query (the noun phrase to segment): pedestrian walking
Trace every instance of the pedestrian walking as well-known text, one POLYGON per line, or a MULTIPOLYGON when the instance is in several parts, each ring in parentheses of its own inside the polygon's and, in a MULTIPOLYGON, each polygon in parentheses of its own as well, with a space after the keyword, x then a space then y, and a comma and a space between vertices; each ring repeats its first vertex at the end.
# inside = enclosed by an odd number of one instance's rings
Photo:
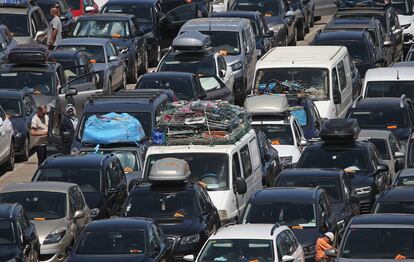
POLYGON ((49 118, 47 114, 47 109, 45 105, 39 105, 37 112, 33 117, 31 123, 31 134, 34 138, 34 144, 38 159, 38 166, 46 159, 47 155, 47 151, 46 147, 48 131, 49 118))
POLYGON ((53 50, 56 45, 56 43, 62 39, 62 26, 61 21, 59 15, 59 10, 55 7, 50 8, 50 13, 53 18, 50 23, 47 30, 48 30, 47 39, 47 44, 50 50, 53 50))
POLYGON ((78 123, 78 119, 76 116, 76 111, 75 107, 71 104, 68 104, 66 107, 65 113, 62 120, 60 127, 60 132, 62 140, 64 150, 63 154, 70 154, 71 150, 71 145, 78 123), (67 138, 70 137, 70 139, 67 138))

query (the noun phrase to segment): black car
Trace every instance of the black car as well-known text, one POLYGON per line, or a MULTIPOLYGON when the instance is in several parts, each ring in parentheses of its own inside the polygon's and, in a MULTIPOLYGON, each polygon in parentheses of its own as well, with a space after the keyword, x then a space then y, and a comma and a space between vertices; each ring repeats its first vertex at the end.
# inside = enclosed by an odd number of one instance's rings
POLYGON ((309 98, 305 97, 293 96, 288 96, 288 103, 291 108, 290 113, 295 116, 298 123, 302 128, 303 132, 306 139, 315 138, 319 136, 320 129, 324 121, 319 114, 319 112, 313 100, 309 98))
POLYGON ((256 45, 256 50, 260 51, 257 56, 260 57, 268 52, 272 48, 277 44, 279 44, 285 41, 285 38, 277 39, 273 31, 269 30, 269 29, 265 21, 264 16, 260 12, 246 11, 230 11, 226 12, 216 12, 212 13, 211 17, 235 17, 249 19, 251 22, 253 30, 255 35, 256 45))
POLYGON ((31 123, 32 118, 36 112, 37 108, 35 102, 30 94, 25 90, 4 90, 0 89, 0 105, 3 109, 10 120, 12 124, 14 133, 14 141, 15 153, 20 156, 23 161, 26 161, 28 159, 30 151, 34 145, 33 137, 30 135, 31 123))
POLYGON ((375 46, 371 37, 369 33, 365 31, 356 31, 340 30, 336 30, 322 31, 317 34, 311 43, 311 45, 334 46, 346 46, 362 78, 364 77, 367 70, 373 68, 377 67, 384 63, 384 58, 377 55, 375 46))
POLYGON ((91 222, 85 229, 79 237, 77 243, 74 245, 67 262, 97 262, 116 261, 120 262, 137 261, 150 262, 167 261, 171 261, 170 245, 163 232, 155 221, 147 218, 115 218, 115 219, 96 221, 91 222))
POLYGON ((143 32, 147 42, 147 47, 149 66, 156 67, 161 59, 161 48, 160 19, 162 16, 160 0, 109 0, 101 9, 100 13, 118 13, 134 15, 139 25, 140 30, 143 32))
POLYGON ((34 225, 30 222, 21 205, 16 203, 14 204, 0 204, 0 236, 1 240, 0 251, 0 261, 13 261, 17 262, 36 261, 40 254, 40 243, 34 225))
POLYGON ((270 141, 262 131, 256 131, 256 136, 259 144, 260 154, 262 166, 263 173, 262 184, 264 186, 273 187, 275 180, 283 168, 278 155, 278 151, 273 147, 270 141))
POLYGON ((413 187, 408 187, 401 186, 397 187, 391 188, 382 193, 377 199, 372 209, 372 213, 393 213, 410 214, 414 214, 414 206, 413 187))
POLYGON ((136 185, 130 194, 125 204, 125 208, 122 215, 126 217, 148 217, 157 220, 166 235, 172 246, 173 254, 176 259, 181 259, 186 255, 192 255, 196 256, 205 242, 216 230, 220 228, 220 219, 218 213, 206 191, 198 182, 184 181, 152 181, 136 185))
POLYGON ((122 206, 127 196, 127 184, 124 172, 119 160, 114 154, 106 155, 100 155, 75 156, 69 156, 55 155, 46 159, 38 168, 31 181, 46 181, 69 182, 79 185, 84 195, 86 202, 91 210, 91 214, 94 219, 108 218, 114 215, 119 215, 122 206))
POLYGON ((345 225, 349 222, 351 218, 359 214, 359 201, 357 197, 356 192, 351 189, 351 180, 349 175, 342 170, 338 169, 315 169, 298 168, 294 169, 284 169, 279 175, 274 187, 320 187, 324 189, 328 195, 330 200, 332 212, 335 214, 337 221, 344 221, 345 225))
POLYGON ((0 63, 4 63, 7 62, 7 59, 9 51, 14 48, 17 44, 17 43, 13 38, 13 36, 7 27, 8 26, 2 25, 0 25, 0 63))
POLYGON ((337 222, 334 214, 331 209, 331 205, 328 194, 321 188, 286 187, 284 188, 272 188, 264 189, 258 192, 251 197, 247 205, 242 221, 243 225, 247 223, 252 224, 256 223, 273 224, 280 222, 286 223, 292 230, 303 248, 306 261, 314 261, 316 239, 328 231, 337 233, 337 222))
POLYGON ((50 59, 55 62, 60 64, 62 67, 65 75, 68 80, 69 81, 73 79, 86 74, 86 82, 91 82, 96 80, 92 78, 95 76, 89 73, 95 72, 93 66, 89 58, 85 53, 78 51, 52 51, 49 55, 50 59))
POLYGON ((410 99, 407 99, 405 95, 403 95, 399 98, 384 97, 378 98, 368 98, 357 100, 354 103, 347 113, 347 117, 357 119, 360 127, 363 129, 379 129, 391 131, 398 139, 402 145, 406 145, 409 138, 414 128, 414 113, 410 99))
POLYGON ((351 180, 351 187, 357 194, 360 201, 360 213, 369 213, 375 200, 375 196, 383 191, 389 186, 391 178, 387 165, 384 165, 379 153, 373 144, 366 140, 355 140, 359 132, 357 125, 355 120, 337 119, 330 119, 325 122, 320 133, 322 140, 311 142, 303 151, 297 165, 298 168, 334 168, 343 169, 350 174, 351 180))
POLYGON ((85 15, 78 18, 73 31, 71 33, 71 37, 96 37, 109 38, 119 51, 125 58, 125 63, 127 67, 127 83, 136 83, 138 76, 148 72, 147 44, 142 31, 140 31, 138 22, 134 15, 120 14, 95 14, 93 15, 85 15))
POLYGON ((61 21, 62 27, 62 36, 67 37, 72 30, 74 26, 75 22, 75 20, 70 11, 70 9, 67 4, 65 0, 36 0, 37 5, 38 5, 45 15, 46 19, 50 23, 53 18, 53 17, 50 13, 51 8, 53 7, 57 7, 59 11, 59 17, 61 21))

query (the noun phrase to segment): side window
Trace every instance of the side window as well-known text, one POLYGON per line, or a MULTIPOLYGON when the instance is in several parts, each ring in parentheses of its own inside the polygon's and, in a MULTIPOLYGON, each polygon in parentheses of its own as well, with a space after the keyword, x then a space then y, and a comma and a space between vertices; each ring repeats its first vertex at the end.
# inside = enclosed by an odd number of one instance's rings
POLYGON ((129 20, 129 22, 130 32, 131 36, 135 36, 136 32, 137 31, 134 23, 133 20, 129 20))
POLYGON ((223 57, 222 56, 218 56, 218 66, 219 70, 223 70, 227 71, 227 65, 223 57))
POLYGON ((75 189, 75 192, 77 196, 78 204, 78 210, 83 210, 85 207, 86 206, 85 201, 83 195, 80 190, 81 189, 75 189))
POLYGON ((121 180, 120 181, 119 171, 117 165, 118 164, 114 161, 112 162, 111 162, 109 166, 110 172, 110 179, 113 187, 115 187, 120 184, 121 180))
POLYGON ((392 12, 389 12, 387 13, 388 19, 390 22, 390 28, 393 32, 396 28, 395 19, 394 19, 392 14, 390 13, 392 12))
POLYGON ((238 152, 234 153, 232 158, 233 172, 233 179, 238 178, 236 177, 241 177, 241 171, 239 157, 238 153, 236 153, 238 152))
POLYGON ((346 88, 347 83, 346 78, 344 65, 343 61, 340 61, 337 66, 339 76, 340 84, 340 88, 342 91, 345 87, 346 88))
POLYGON ((293 247, 291 245, 291 241, 289 237, 286 233, 286 231, 283 231, 277 236, 276 241, 277 248, 279 261, 282 261, 282 257, 286 255, 290 255, 294 252, 292 252, 293 247))
POLYGON ((244 51, 245 49, 247 52, 247 48, 249 49, 250 52, 250 47, 248 48, 248 44, 247 43, 245 30, 243 30, 242 33, 242 39, 244 51))
POLYGON ((78 207, 77 208, 77 203, 75 194, 74 194, 73 190, 70 190, 69 195, 69 210, 72 217, 75 213, 78 207))
POLYGON ((2 107, 0 105, 0 118, 2 118, 3 122, 6 118, 6 115, 2 107))
POLYGON ((346 82, 347 80, 352 78, 351 71, 352 71, 349 57, 350 56, 346 55, 343 61, 344 61, 344 67, 346 78, 346 82))
POLYGON ((255 138, 249 142, 250 153, 251 152, 252 167, 254 171, 261 167, 260 154, 257 139, 255 138))
POLYGON ((297 143, 299 144, 302 137, 303 136, 300 128, 299 127, 299 126, 296 120, 294 121, 293 122, 293 127, 295 134, 297 143))
POLYGON ((166 21, 171 22, 182 22, 190 20, 194 18, 198 17, 198 4, 187 4, 174 9, 167 13, 166 18, 165 16, 166 21))
POLYGON ((111 47, 109 43, 106 43, 105 48, 106 53, 108 61, 111 56, 115 56, 115 54, 111 47))
POLYGON ((401 148, 399 143, 395 138, 394 136, 390 136, 390 144, 391 150, 393 155, 397 152, 401 151, 401 148))
POLYGON ((337 72, 336 68, 333 68, 332 71, 332 86, 333 92, 341 90, 339 88, 339 86, 337 72))
POLYGON ((299 244, 296 238, 291 231, 285 231, 285 232, 289 238, 291 243, 292 251, 293 254, 299 246, 299 244))
POLYGON ((116 56, 118 55, 118 51, 114 44, 113 43, 109 43, 109 45, 111 49, 113 54, 116 56))
POLYGON ((198 190, 197 193, 197 194, 199 201, 201 209, 203 212, 204 213, 206 212, 205 208, 207 205, 208 201, 205 196, 202 192, 202 190, 198 190))
POLYGON ((250 154, 249 150, 248 145, 246 145, 242 147, 240 151, 240 156, 243 168, 244 179, 246 179, 250 176, 252 175, 252 167, 250 154))

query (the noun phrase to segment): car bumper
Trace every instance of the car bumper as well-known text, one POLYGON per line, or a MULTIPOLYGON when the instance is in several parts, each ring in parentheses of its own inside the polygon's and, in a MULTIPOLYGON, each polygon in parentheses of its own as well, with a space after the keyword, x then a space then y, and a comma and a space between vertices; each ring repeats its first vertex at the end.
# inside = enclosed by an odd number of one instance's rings
POLYGON ((196 257, 199 251, 200 251, 201 245, 198 243, 186 245, 180 245, 179 243, 181 239, 180 237, 171 236, 167 236, 167 238, 170 243, 172 248, 171 249, 175 260, 182 260, 184 256, 189 255, 193 255, 196 257))
POLYGON ((71 240, 67 240, 56 244, 52 244, 42 245, 41 244, 40 251, 39 261, 44 262, 61 262, 65 260, 67 256, 66 249, 66 247, 70 245, 71 244, 71 240))

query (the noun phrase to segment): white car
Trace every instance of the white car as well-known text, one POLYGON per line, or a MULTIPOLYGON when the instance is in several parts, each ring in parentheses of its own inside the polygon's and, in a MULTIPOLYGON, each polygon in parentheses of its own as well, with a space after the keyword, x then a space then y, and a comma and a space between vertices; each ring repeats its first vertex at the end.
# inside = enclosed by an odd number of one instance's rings
POLYGON ((9 119, 1 106, 0 107, 0 164, 4 164, 7 171, 11 171, 14 169, 15 157, 14 145, 13 136, 13 130, 11 121, 9 119))
MULTIPOLYGON (((223 227, 210 237, 204 245, 195 261, 197 262, 214 261, 248 261, 301 262, 305 261, 302 247, 290 229, 286 226, 282 226, 270 224, 245 224, 241 225, 232 225, 223 227)), ((184 261, 194 261, 194 255, 189 255, 184 257, 184 261)))

